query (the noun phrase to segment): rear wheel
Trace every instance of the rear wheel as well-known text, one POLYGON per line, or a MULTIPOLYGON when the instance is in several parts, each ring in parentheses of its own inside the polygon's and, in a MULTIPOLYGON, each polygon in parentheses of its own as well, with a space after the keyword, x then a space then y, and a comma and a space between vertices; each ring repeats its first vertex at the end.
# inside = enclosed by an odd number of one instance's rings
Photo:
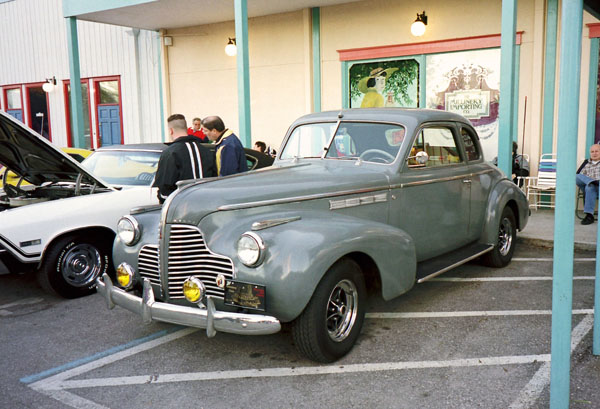
POLYGON ((342 259, 331 267, 320 282, 307 306, 300 316, 293 323, 292 332, 295 343, 300 352, 310 359, 319 362, 333 362, 348 353, 352 348, 361 331, 365 313, 366 290, 363 276, 359 266, 352 259, 342 259))
POLYGON ((111 269, 111 255, 110 242, 106 243, 102 239, 88 238, 78 234, 67 236, 60 239, 48 250, 41 268, 38 273, 38 280, 44 289, 66 298, 75 298, 87 295, 95 292, 95 282, 98 277, 111 269))
POLYGON ((492 250, 484 255, 482 260, 484 264, 493 267, 503 267, 509 264, 512 258, 514 252, 517 236, 517 230, 514 213, 507 205, 503 210, 500 220, 498 231, 497 242, 492 250))

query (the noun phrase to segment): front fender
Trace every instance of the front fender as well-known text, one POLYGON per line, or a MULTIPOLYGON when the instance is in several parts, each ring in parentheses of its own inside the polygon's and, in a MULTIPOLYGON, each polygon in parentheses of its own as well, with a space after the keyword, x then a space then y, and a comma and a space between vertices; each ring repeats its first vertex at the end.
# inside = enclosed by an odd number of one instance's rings
POLYGON ((237 280, 263 285, 267 287, 266 297, 267 311, 284 322, 293 320, 303 311, 323 276, 338 259, 353 253, 362 253, 371 258, 377 267, 382 285, 382 297, 387 300, 408 291, 414 283, 416 270, 416 258, 413 240, 403 231, 384 224, 323 211, 270 212, 267 216, 255 214, 245 216, 238 212, 218 212, 207 217, 199 224, 208 246, 212 251, 230 257, 234 262, 237 280), (255 232, 265 241, 266 255, 262 264, 255 268, 246 267, 238 260, 235 246, 240 235, 250 230, 253 222, 264 220, 299 217, 300 219, 255 232))
POLYGON ((489 194, 486 211, 486 217, 481 238, 481 241, 488 244, 495 245, 498 239, 498 228, 502 211, 506 206, 510 206, 514 213, 518 229, 523 230, 528 222, 529 212, 529 205, 526 196, 517 185, 507 179, 503 179, 497 183, 489 194))

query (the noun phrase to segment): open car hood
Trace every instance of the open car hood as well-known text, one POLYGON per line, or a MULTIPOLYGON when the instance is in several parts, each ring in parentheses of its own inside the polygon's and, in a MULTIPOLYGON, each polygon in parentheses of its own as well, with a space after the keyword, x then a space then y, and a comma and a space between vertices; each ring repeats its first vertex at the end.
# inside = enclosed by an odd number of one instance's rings
POLYGON ((109 185, 94 176, 77 162, 38 134, 4 112, 0 111, 0 163, 32 184, 40 185, 46 182, 79 182, 95 184, 101 187, 109 187, 109 185))

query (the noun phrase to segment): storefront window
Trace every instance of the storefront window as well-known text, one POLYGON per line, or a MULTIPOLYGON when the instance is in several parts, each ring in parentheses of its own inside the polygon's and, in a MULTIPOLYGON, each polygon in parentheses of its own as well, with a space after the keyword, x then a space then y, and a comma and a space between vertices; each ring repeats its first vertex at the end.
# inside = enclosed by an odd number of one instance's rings
MULTIPOLYGON (((88 89, 88 85, 87 81, 81 83, 82 96, 83 112, 83 118, 84 140, 84 148, 88 149, 92 149, 90 126, 89 96, 88 89)), ((70 83, 67 87, 67 102, 69 105, 69 114, 72 115, 72 111, 70 110, 71 92, 70 83)))
POLYGON ((21 91, 20 88, 15 88, 13 89, 8 89, 6 92, 7 101, 8 109, 22 109, 21 95, 21 91))

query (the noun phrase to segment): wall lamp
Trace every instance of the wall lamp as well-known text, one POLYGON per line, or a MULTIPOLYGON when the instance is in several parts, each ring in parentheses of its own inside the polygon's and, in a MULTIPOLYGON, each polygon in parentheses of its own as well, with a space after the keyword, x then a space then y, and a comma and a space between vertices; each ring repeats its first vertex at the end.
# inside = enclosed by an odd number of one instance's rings
POLYGON ((45 83, 42 86, 43 92, 44 90, 47 94, 48 93, 52 92, 55 88, 57 83, 54 75, 52 78, 47 78, 45 83))
POLYGON ((417 17, 415 21, 412 23, 411 28, 411 33, 415 36, 421 36, 425 33, 426 29, 427 21, 427 17, 425 13, 425 11, 424 10, 422 14, 417 13, 417 17))
POLYGON ((235 56, 237 53, 236 39, 234 38, 229 38, 229 40, 226 46, 225 47, 225 53, 229 56, 235 56))

